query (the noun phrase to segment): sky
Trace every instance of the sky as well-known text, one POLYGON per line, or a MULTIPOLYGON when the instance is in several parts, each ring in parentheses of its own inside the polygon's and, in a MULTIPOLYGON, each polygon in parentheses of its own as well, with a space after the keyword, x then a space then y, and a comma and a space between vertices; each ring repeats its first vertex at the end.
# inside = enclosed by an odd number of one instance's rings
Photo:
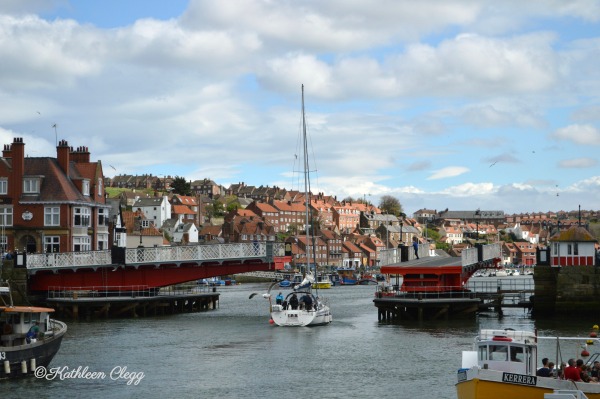
POLYGON ((342 198, 361 198, 377 205, 385 194, 397 198, 408 215, 418 210, 501 210, 510 213, 600 209, 600 66, 600 0, 481 0, 303 0, 168 0, 2 0, 0 10, 0 143, 10 144, 15 136, 24 138, 27 157, 56 156, 56 142, 65 139, 71 147, 88 146, 92 160, 101 160, 105 176, 147 174, 184 177, 189 180, 209 178, 226 187, 233 183, 302 189, 300 135, 302 131, 302 84, 309 146, 311 190, 342 198))

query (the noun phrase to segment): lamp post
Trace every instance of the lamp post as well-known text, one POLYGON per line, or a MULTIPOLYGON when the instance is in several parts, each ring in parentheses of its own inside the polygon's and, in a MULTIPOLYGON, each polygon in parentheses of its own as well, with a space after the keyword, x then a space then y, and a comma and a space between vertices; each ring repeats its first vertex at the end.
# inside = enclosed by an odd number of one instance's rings
POLYGON ((141 248, 143 247, 142 240, 142 218, 143 217, 139 216, 138 217, 139 233, 140 240, 139 245, 138 247, 141 248))
MULTIPOLYGON (((479 220, 480 219, 476 218, 476 241, 478 241, 479 237, 479 220)), ((478 208, 475 213, 475 217, 476 216, 480 217, 480 211, 478 208)))

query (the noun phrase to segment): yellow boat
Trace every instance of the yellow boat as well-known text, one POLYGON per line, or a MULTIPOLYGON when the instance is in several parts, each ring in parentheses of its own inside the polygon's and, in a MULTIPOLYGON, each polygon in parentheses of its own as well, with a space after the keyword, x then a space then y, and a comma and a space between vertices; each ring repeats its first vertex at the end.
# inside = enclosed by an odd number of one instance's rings
MULTIPOLYGON (((543 399, 545 394, 551 394, 557 391, 578 390, 585 394, 588 399, 600 399, 600 383, 593 383, 577 382, 550 377, 544 377, 536 376, 537 366, 537 342, 541 339, 551 339, 537 336, 532 332, 506 329, 504 330, 481 330, 480 335, 476 338, 474 351, 463 351, 462 368, 458 370, 456 387, 458 399, 505 399, 509 398, 530 399, 543 399)), ((558 339, 581 340, 585 342, 589 338, 561 338, 553 337, 554 341, 558 339)), ((592 355, 588 363, 599 357, 592 355)))
POLYGON ((332 287, 332 283, 328 275, 324 274, 320 274, 318 275, 317 276, 316 281, 312 283, 312 288, 319 289, 328 289, 332 287))

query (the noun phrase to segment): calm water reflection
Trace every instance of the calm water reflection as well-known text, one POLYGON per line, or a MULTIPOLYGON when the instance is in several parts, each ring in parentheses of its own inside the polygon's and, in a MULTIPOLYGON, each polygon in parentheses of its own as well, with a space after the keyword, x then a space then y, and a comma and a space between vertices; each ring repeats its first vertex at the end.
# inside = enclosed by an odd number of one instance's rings
MULTIPOLYGON (((373 286, 337 287, 320 292, 328 299, 335 319, 330 326, 310 328, 280 328, 268 325, 268 302, 259 296, 249 300, 249 293, 265 291, 267 284, 248 284, 221 289, 220 307, 217 311, 164 317, 69 323, 69 332, 51 366, 72 370, 86 367, 91 372, 105 373, 105 378, 91 379, 77 378, 51 381, 32 379, 2 382, 3 393, 13 391, 18 397, 49 397, 160 398, 165 397, 194 398, 278 398, 315 396, 321 398, 455 398, 454 384, 456 370, 460 367, 461 351, 469 349, 479 328, 498 328, 531 329, 537 327, 543 333, 553 334, 586 335, 593 324, 600 324, 600 320, 582 320, 534 322, 522 309, 507 310, 501 320, 494 314, 463 320, 394 324, 379 324, 373 302, 373 286), (139 385, 129 384, 124 372, 145 374, 139 385)), ((553 351, 549 343, 542 351, 553 351)))

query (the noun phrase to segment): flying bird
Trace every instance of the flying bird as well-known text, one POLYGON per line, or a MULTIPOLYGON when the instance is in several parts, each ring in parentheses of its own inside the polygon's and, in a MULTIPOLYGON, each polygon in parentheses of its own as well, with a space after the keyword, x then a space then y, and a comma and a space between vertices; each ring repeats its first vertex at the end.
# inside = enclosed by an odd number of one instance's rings
POLYGON ((492 163, 489 167, 491 167, 495 165, 498 161, 496 161, 492 163))
POLYGON ((114 166, 110 165, 109 165, 112 169, 116 171, 116 168, 114 166))

